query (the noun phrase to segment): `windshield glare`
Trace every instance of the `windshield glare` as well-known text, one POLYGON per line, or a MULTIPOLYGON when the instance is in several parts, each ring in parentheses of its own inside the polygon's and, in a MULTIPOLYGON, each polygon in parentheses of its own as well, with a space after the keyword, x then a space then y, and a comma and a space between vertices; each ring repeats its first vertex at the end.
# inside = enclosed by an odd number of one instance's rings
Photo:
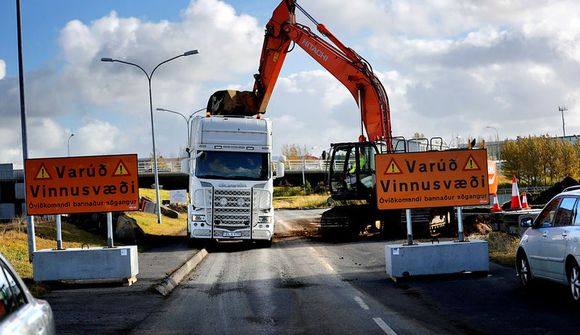
POLYGON ((196 170, 195 174, 197 178, 218 179, 241 180, 267 180, 269 175, 268 162, 268 153, 240 152, 201 151, 200 151, 196 160, 196 170))

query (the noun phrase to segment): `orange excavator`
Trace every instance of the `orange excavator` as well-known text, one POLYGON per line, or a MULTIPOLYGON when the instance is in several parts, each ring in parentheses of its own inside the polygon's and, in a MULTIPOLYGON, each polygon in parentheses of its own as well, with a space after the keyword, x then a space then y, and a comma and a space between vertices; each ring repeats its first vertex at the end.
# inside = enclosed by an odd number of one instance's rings
MULTIPOLYGON (((300 47, 337 79, 348 89, 358 105, 361 119, 361 132, 357 142, 331 144, 329 171, 329 188, 332 200, 367 200, 367 206, 345 206, 335 207, 323 215, 322 228, 332 229, 349 227, 357 230, 362 226, 351 223, 355 219, 364 222, 385 221, 385 214, 377 211, 376 200, 374 160, 376 154, 394 151, 388 98, 385 89, 367 61, 352 49, 346 46, 322 24, 318 22, 294 0, 283 0, 274 11, 272 17, 267 24, 258 73, 254 75, 255 81, 252 91, 223 90, 215 92, 208 101, 207 111, 214 115, 238 115, 251 116, 265 113, 270 98, 287 54, 293 50, 296 44, 300 47), (316 28, 328 41, 317 35, 307 26, 296 22, 296 8, 315 24, 316 28), (360 220, 365 216, 369 220, 360 220)), ((396 212, 395 217, 400 216, 400 212, 396 212)))
POLYGON ((350 92, 356 101, 360 109, 362 123, 370 141, 385 141, 390 148, 391 133, 390 115, 388 97, 382 84, 373 72, 371 67, 361 56, 338 40, 323 24, 317 22, 294 0, 284 0, 278 5, 266 27, 266 31, 261 56, 259 71, 255 76, 255 82, 252 92, 228 91, 218 91, 211 96, 208 105, 208 111, 214 114, 254 115, 265 112, 286 56, 291 50, 290 45, 298 45, 342 83, 350 92), (319 32, 333 44, 326 41, 317 35, 307 26, 297 23, 295 12, 296 7, 315 23, 319 32))

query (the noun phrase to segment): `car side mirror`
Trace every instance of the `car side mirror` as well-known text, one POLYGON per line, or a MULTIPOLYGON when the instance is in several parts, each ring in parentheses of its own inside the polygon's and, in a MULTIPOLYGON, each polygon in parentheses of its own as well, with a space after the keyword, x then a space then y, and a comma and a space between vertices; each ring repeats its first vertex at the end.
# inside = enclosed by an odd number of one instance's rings
POLYGON ((526 228, 531 227, 533 223, 533 219, 530 217, 525 217, 520 219, 520 226, 526 228))

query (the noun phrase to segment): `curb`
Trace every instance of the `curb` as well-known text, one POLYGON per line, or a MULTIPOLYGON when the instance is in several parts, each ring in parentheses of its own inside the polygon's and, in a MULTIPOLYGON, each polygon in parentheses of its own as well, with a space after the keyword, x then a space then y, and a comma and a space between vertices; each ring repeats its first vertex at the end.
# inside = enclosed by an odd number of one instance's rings
POLYGON ((164 279, 161 283, 154 286, 154 290, 164 296, 169 295, 190 272, 208 255, 208 251, 204 248, 197 253, 193 256, 170 275, 164 279))

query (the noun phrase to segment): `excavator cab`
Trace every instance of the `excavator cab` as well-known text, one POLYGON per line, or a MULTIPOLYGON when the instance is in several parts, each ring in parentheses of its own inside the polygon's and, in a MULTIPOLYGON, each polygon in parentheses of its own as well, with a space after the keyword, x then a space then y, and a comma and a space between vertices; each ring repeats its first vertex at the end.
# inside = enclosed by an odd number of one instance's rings
POLYGON ((371 199, 375 192, 375 155, 380 152, 375 143, 367 142, 351 142, 349 143, 339 143, 331 144, 330 160, 329 165, 329 184, 332 200, 367 200, 371 199))

